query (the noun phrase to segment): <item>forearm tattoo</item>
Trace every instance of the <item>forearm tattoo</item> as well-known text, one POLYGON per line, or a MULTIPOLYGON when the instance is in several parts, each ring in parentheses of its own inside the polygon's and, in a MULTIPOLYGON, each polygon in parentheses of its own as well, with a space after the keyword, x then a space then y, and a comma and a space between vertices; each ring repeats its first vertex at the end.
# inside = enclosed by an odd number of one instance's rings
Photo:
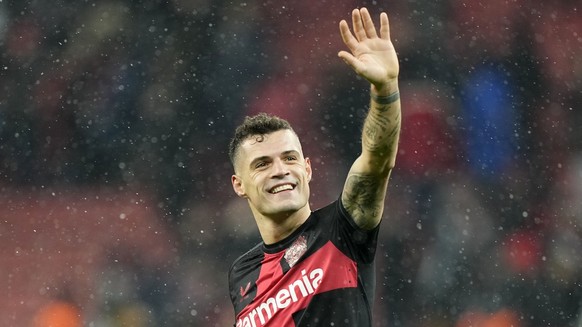
POLYGON ((401 121, 401 113, 396 106, 400 105, 395 103, 383 105, 373 103, 364 123, 362 137, 362 150, 368 153, 366 157, 370 166, 366 171, 355 171, 350 173, 347 178, 342 198, 345 207, 359 226, 363 228, 374 228, 380 220, 383 210, 384 200, 388 180, 396 153, 401 121))
POLYGON ((365 150, 369 151, 372 155, 382 157, 390 156, 395 154, 397 139, 399 134, 401 115, 399 110, 392 114, 393 105, 378 105, 371 109, 364 123, 363 132, 362 144, 365 150))

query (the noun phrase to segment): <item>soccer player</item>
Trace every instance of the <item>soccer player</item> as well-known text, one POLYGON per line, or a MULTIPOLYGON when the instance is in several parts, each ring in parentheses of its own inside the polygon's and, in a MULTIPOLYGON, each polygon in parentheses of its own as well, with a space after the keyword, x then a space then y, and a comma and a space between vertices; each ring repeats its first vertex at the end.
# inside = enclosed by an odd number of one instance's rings
POLYGON ((361 153, 351 166, 341 194, 335 202, 313 212, 309 205, 309 184, 312 174, 310 159, 304 157, 298 136, 286 120, 263 113, 246 119, 236 130, 229 147, 229 154, 234 170, 231 180, 235 193, 248 201, 263 241, 236 260, 229 271, 229 287, 236 318, 235 327, 279 326, 372 326, 372 308, 375 285, 374 258, 378 233, 390 174, 395 164, 401 117, 398 83, 399 64, 390 36, 388 16, 383 12, 380 16, 380 26, 377 30, 367 9, 361 8, 352 11, 352 30, 344 19, 339 24, 340 34, 349 51, 341 51, 337 54, 358 74, 370 82, 370 107, 364 122, 361 138, 361 153))

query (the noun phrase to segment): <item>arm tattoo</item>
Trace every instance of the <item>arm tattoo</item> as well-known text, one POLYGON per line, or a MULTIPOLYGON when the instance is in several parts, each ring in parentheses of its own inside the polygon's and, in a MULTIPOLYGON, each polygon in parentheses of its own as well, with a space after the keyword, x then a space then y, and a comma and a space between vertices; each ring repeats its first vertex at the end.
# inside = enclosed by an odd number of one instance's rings
POLYGON ((379 106, 370 112, 364 123, 363 132, 362 144, 365 150, 369 151, 372 155, 381 157, 391 155, 394 150, 395 152, 396 142, 399 133, 401 116, 399 111, 392 115, 389 112, 391 108, 390 104, 385 106, 379 106))
POLYGON ((383 212, 385 195, 389 176, 396 154, 401 122, 401 115, 398 102, 385 105, 378 105, 373 103, 364 123, 362 135, 362 151, 366 153, 365 160, 357 169, 349 173, 343 191, 342 200, 346 209, 351 215, 357 225, 365 229, 370 229, 376 227, 380 220, 383 212))
POLYGON ((383 207, 383 201, 386 179, 380 176, 374 175, 354 174, 350 174, 347 179, 342 199, 344 205, 346 209, 352 216, 356 223, 363 228, 372 228, 376 225, 366 225, 379 220, 373 218, 378 218, 382 215, 383 207))

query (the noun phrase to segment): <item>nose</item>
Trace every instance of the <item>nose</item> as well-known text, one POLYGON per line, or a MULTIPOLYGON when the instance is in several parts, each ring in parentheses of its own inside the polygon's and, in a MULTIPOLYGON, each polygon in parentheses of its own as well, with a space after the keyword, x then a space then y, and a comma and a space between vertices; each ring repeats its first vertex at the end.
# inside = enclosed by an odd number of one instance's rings
POLYGON ((284 176, 289 174, 289 170, 287 166, 284 161, 278 158, 273 161, 272 168, 273 168, 272 173, 273 177, 279 177, 284 176))

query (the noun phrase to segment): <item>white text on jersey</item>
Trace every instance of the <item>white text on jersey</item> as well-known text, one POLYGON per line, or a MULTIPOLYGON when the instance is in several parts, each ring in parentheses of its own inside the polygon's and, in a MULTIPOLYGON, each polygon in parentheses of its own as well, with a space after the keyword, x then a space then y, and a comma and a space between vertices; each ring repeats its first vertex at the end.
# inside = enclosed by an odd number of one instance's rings
POLYGON ((280 289, 274 297, 267 298, 266 300, 255 307, 251 312, 237 320, 236 327, 257 327, 264 326, 274 315, 279 309, 283 309, 314 293, 320 285, 324 272, 322 268, 317 268, 310 271, 308 275, 305 270, 301 270, 301 277, 289 284, 287 288, 280 289))

